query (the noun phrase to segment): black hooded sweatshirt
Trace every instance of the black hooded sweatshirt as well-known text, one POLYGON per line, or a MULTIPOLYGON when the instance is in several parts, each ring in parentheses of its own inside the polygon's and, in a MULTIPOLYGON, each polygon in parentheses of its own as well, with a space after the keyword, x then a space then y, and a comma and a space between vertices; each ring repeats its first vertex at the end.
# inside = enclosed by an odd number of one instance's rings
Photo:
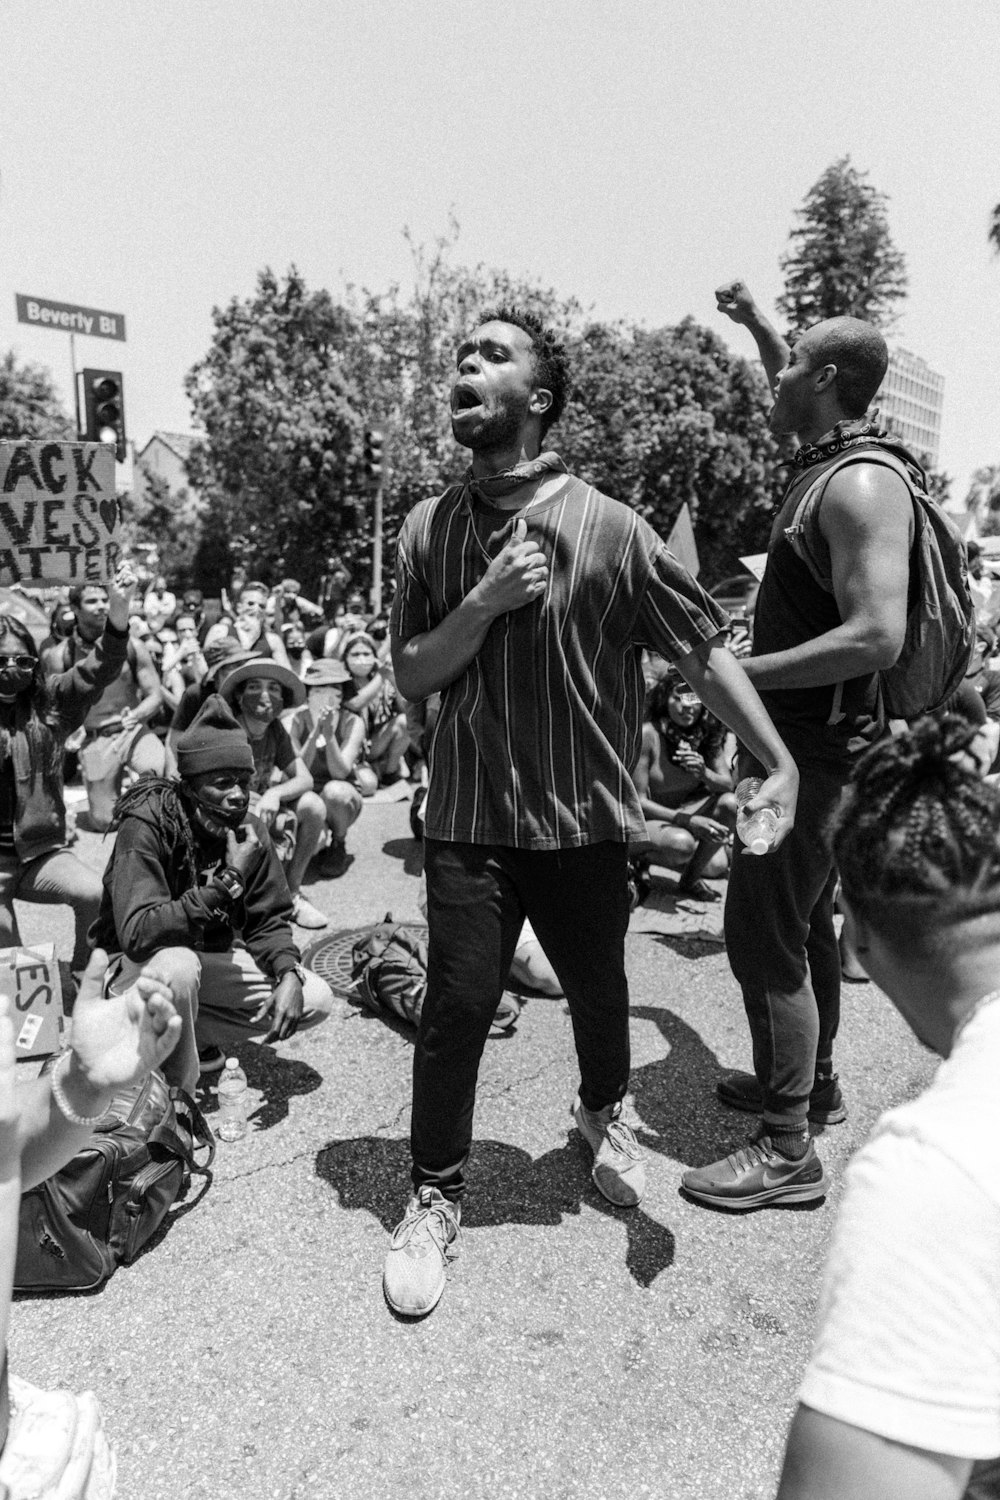
POLYGON ((151 787, 147 796, 127 811, 118 830, 115 847, 104 875, 101 907, 90 932, 91 942, 112 954, 123 953, 133 962, 144 963, 158 951, 170 947, 187 947, 199 952, 226 952, 240 939, 262 972, 277 982, 301 960, 291 929, 291 898, 283 871, 263 824, 251 817, 261 848, 246 874, 244 895, 235 900, 213 882, 213 876, 225 863, 225 839, 212 837, 191 819, 198 864, 198 882, 192 882, 184 840, 171 837, 162 814, 163 788, 151 787))

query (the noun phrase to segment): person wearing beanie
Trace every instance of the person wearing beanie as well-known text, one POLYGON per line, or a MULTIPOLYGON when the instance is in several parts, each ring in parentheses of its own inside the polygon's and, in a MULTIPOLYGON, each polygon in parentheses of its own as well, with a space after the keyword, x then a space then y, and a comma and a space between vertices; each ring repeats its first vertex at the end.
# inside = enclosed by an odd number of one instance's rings
POLYGON ((339 656, 350 673, 351 683, 347 690, 345 706, 364 720, 366 731, 364 764, 358 768, 355 778, 364 795, 371 795, 381 785, 390 785, 399 780, 402 762, 409 740, 405 712, 399 707, 399 698, 390 672, 379 666, 377 642, 366 631, 360 630, 345 635, 338 650, 339 656))
POLYGON ((266 827, 248 811, 255 761, 246 736, 223 697, 213 694, 176 744, 179 779, 149 778, 139 782, 117 801, 111 826, 118 835, 104 878, 100 911, 90 934, 92 943, 112 954, 110 992, 119 995, 140 975, 167 983, 182 1021, 181 1037, 163 1069, 168 1082, 192 1092, 200 1071, 217 1071, 232 1047, 252 1036, 279 1042, 330 1014, 332 991, 318 976, 303 969, 291 926, 291 896, 266 827))
POLYGON ((344 663, 336 659, 322 659, 310 663, 302 677, 308 701, 295 711, 288 724, 288 730, 296 756, 306 765, 313 779, 314 792, 322 799, 330 842, 323 860, 323 874, 330 878, 340 877, 347 869, 346 834, 362 812, 363 798, 353 778, 364 751, 365 727, 362 718, 343 707, 343 693, 351 687, 351 675, 344 663))
MULTIPOLYGON (((206 669, 202 680, 185 688, 174 711, 167 739, 167 743, 171 756, 175 757, 177 744, 182 733, 188 729, 209 697, 221 691, 221 686, 230 672, 252 658, 253 653, 243 647, 233 638, 225 637, 202 648, 206 669)), ((171 764, 170 770, 176 770, 176 764, 171 764)))

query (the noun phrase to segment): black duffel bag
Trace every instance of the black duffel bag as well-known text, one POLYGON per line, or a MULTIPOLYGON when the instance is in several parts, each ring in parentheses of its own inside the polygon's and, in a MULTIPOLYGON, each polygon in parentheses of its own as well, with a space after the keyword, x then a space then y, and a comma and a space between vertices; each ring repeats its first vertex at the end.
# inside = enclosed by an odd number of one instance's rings
POLYGON ((120 1264, 130 1265, 189 1183, 193 1171, 205 1176, 207 1189, 215 1148, 214 1137, 196 1104, 184 1091, 169 1086, 160 1071, 153 1070, 145 1080, 115 1098, 106 1117, 97 1126, 89 1143, 60 1171, 22 1195, 14 1288, 16 1292, 87 1291, 101 1287, 120 1264), (201 1164, 194 1154, 202 1147, 208 1152, 201 1164))

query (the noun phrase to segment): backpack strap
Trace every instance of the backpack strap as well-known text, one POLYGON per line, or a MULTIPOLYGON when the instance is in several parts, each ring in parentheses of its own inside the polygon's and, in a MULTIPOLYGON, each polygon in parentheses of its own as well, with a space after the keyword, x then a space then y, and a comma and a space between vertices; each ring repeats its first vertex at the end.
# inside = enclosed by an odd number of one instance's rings
POLYGON ((830 479, 849 466, 861 463, 876 464, 896 472, 906 485, 915 511, 915 522, 920 522, 915 491, 924 474, 916 464, 920 479, 912 472, 905 449, 892 450, 882 443, 863 443, 834 459, 804 492, 796 505, 790 524, 783 532, 794 553, 806 565, 817 584, 827 593, 833 593, 832 569, 828 546, 819 528, 819 510, 830 479))

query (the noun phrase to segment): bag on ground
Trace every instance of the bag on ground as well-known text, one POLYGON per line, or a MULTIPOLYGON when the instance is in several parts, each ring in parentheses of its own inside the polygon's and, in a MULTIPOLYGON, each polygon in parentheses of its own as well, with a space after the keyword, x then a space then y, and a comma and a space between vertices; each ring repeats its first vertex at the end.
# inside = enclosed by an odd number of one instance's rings
POLYGON ((359 1001, 380 1015, 393 1015, 414 1025, 418 1025, 427 986, 427 956, 425 943, 402 924, 393 922, 391 913, 387 913, 383 921, 355 943, 352 950, 352 978, 359 1001))
POLYGON ((62 1170, 22 1195, 14 1287, 17 1292, 90 1291, 103 1286, 119 1265, 130 1265, 159 1226, 176 1199, 188 1188, 192 1172, 208 1177, 215 1150, 213 1135, 196 1104, 184 1091, 169 1086, 161 1072, 153 1070, 143 1082, 118 1096, 89 1142, 62 1170), (201 1164, 195 1154, 202 1147, 208 1152, 201 1164))

